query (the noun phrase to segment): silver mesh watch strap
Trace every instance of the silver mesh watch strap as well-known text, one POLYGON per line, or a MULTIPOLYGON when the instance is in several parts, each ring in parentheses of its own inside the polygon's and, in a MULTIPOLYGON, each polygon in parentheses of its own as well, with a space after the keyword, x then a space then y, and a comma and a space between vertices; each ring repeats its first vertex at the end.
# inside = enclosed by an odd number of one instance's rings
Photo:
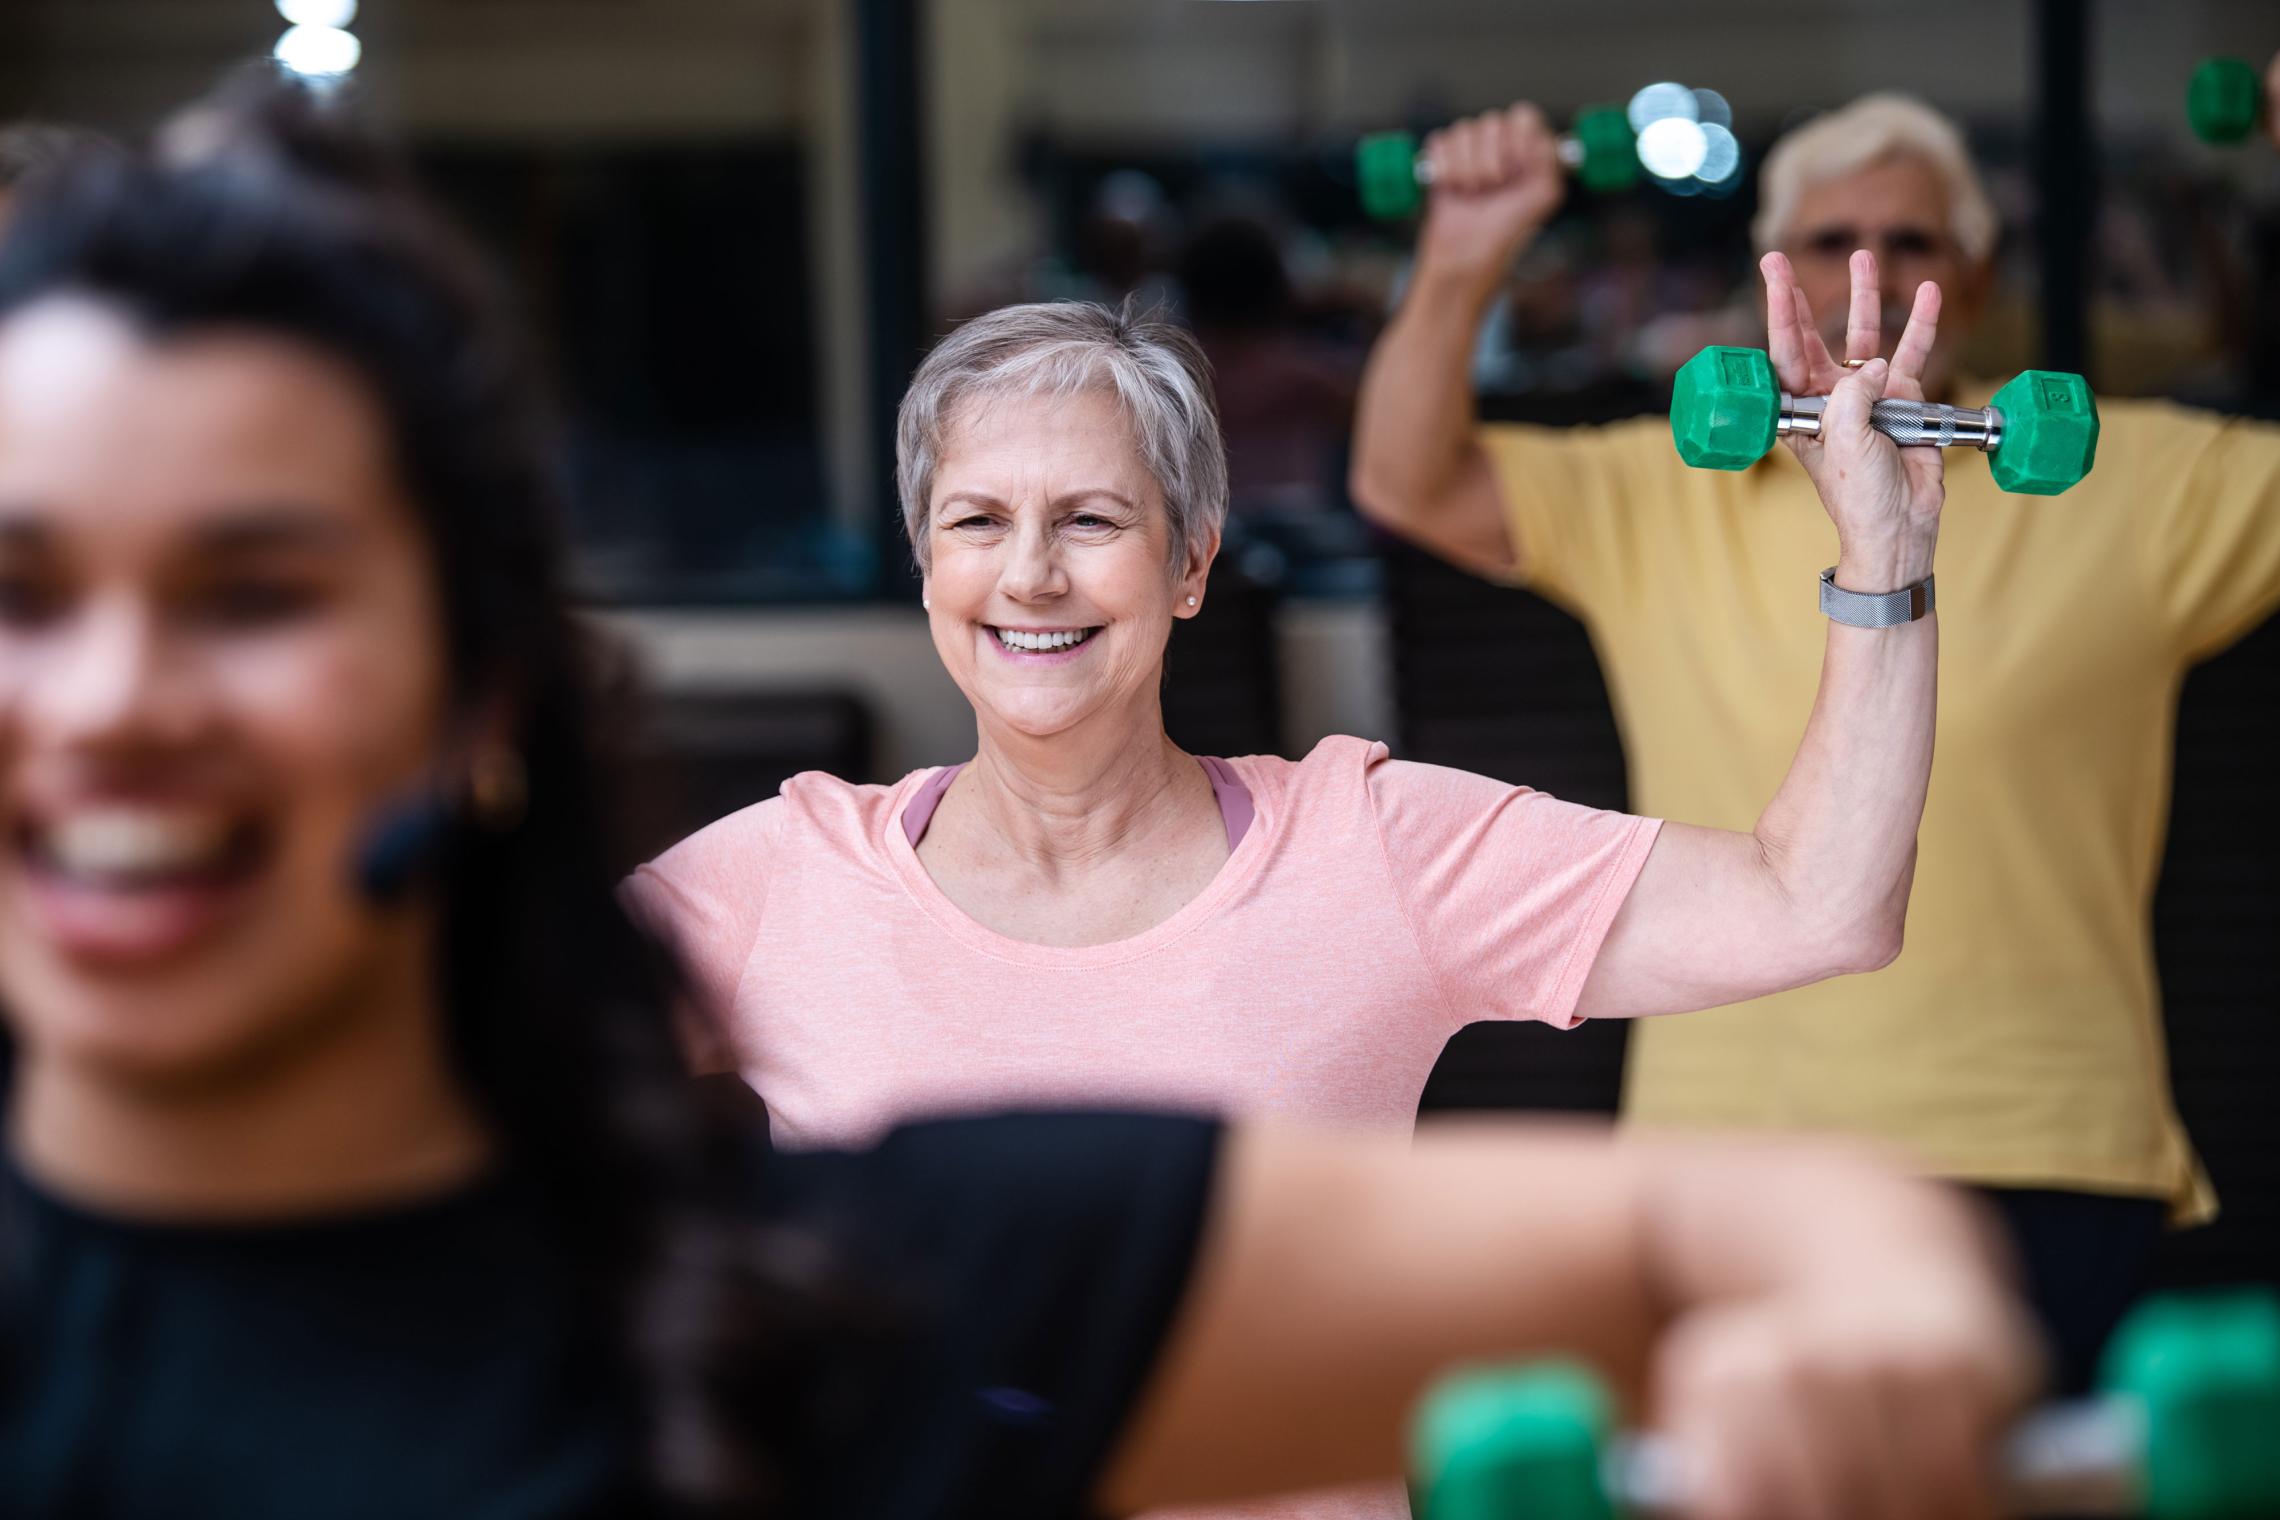
POLYGON ((1823 570, 1819 582, 1819 611, 1836 622, 1856 627, 1881 628, 1900 626, 1919 619, 1936 609, 1935 576, 1928 576, 1920 583, 1884 594, 1863 594, 1845 590, 1834 584, 1835 566, 1823 570))

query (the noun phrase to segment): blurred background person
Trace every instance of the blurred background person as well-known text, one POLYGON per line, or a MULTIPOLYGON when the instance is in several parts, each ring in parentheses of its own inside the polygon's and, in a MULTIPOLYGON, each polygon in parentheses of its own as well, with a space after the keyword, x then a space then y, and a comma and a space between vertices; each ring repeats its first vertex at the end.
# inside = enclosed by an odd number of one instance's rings
MULTIPOLYGON (((2147 917, 2159 852, 2175 695, 2186 668, 2253 628, 2280 599, 2280 428, 2112 399, 2103 407, 2096 470, 2057 501, 1999 496, 1983 463, 1958 453, 1948 521, 1953 541, 1988 557, 1941 588, 1959 629, 1942 686, 1943 732, 1904 955, 1883 973, 1637 1033, 1624 1109, 1638 1123, 1857 1132, 1898 1145, 1941 1173, 1983 1185, 2010 1225, 2071 1376, 2087 1380, 2098 1347, 2136 1289, 2165 1214, 2198 1223, 2214 1204, 2169 1096, 2147 917)), ((1810 689, 1813 618, 1783 581, 1814 572, 1804 476, 1778 457, 1738 474, 1687 469, 1654 417, 1603 429, 1478 428, 1466 356, 1482 307, 1510 259, 1555 212, 1565 188, 1544 117, 1522 105, 1464 122, 1432 140, 1436 179, 1408 299, 1374 354, 1356 441, 1355 496, 1377 521, 1480 572, 1539 589, 1587 622, 1618 699, 1635 791, 1652 808, 1734 820, 1781 742, 1769 699, 1810 689)), ((1877 342, 1832 310, 1858 246, 1877 250, 1887 318, 1926 280, 1949 293, 1925 385, 1932 397, 1981 406, 1995 385, 1956 374, 1991 283, 1996 215, 1953 126, 1915 100, 1874 95, 1802 126, 1774 147, 1763 172, 1756 241, 1791 263, 1833 349, 1870 358, 1877 342)))

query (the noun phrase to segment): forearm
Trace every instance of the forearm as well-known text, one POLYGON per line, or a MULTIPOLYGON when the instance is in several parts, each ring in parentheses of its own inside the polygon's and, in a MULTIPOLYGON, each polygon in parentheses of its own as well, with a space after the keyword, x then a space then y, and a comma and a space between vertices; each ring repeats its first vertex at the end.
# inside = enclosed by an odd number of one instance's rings
MULTIPOLYGON (((1828 962, 1819 974, 1874 968, 1897 954, 1933 754, 1936 700, 1938 634, 1936 614, 1899 627, 1867 630, 1830 621, 1821 679, 1811 715, 1790 769, 1752 831, 1768 888, 1798 942, 1828 962)), ((1869 545, 1840 553, 1836 582, 1848 591, 1883 592, 1915 584, 1931 573, 1932 543, 1869 545)))
POLYGON ((1872 1296, 1883 1288, 1905 1295, 1954 1293, 1979 1308, 2008 1280, 2010 1264, 1996 1232, 1949 1187, 1905 1177, 1851 1146, 1820 1142, 1810 1148, 1707 1137, 1653 1141, 1640 1175, 1644 1271, 1653 1301, 1663 1317, 1711 1304, 1782 1293, 1872 1296))
POLYGON ((1249 1127, 1229 1132, 1203 1249, 1177 1326, 1101 1494, 1117 1510, 1217 1501, 1399 1475, 1405 1414, 1432 1375, 1463 1359, 1562 1354, 1588 1361, 1635 1384, 1650 1339, 1652 1310, 1641 1217, 1603 1130, 1437 1125, 1412 1146, 1249 1127))
POLYGON ((1448 499, 1469 470, 1485 470, 1474 439, 1476 399, 1471 372, 1472 347, 1493 288, 1475 278, 1439 273, 1422 262, 1400 308, 1375 347, 1363 377, 1355 423, 1352 487, 1355 500, 1372 516, 1397 530, 1422 531, 1433 506, 1448 499))
POLYGON ((1422 1128, 1414 1148, 1247 1129, 1230 1134, 1205 1247, 1178 1326, 1102 1494, 1127 1508, 1225 1499, 1398 1474, 1406 1414, 1430 1379, 1458 1362, 1559 1356, 1590 1363, 1636 1402, 1643 1397, 1650 1351, 1668 1319, 1712 1304, 1791 1294, 1889 1293, 1908 1304, 1947 1293, 1974 1309, 1993 1297, 1988 1247, 1959 1205, 1927 1186, 1898 1179, 1855 1155, 1789 1146, 1670 1140, 1611 1142, 1605 1129, 1581 1125, 1461 1123, 1422 1128))

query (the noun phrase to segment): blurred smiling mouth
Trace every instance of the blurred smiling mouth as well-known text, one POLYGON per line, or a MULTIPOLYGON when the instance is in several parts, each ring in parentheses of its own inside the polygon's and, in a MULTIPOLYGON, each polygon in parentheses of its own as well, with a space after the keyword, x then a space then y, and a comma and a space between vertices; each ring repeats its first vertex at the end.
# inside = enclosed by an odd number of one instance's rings
POLYGON ((1020 630, 992 626, 990 630, 1003 650, 1014 653, 1039 654, 1061 653, 1079 648, 1091 640, 1100 630, 1100 626, 1058 630, 1020 630))
POLYGON ((110 803, 78 807, 23 822, 11 842, 30 889, 26 894, 36 922, 59 951, 71 957, 118 962, 149 961, 182 951, 212 929, 242 897, 266 855, 266 831, 245 815, 214 808, 142 803, 110 803))

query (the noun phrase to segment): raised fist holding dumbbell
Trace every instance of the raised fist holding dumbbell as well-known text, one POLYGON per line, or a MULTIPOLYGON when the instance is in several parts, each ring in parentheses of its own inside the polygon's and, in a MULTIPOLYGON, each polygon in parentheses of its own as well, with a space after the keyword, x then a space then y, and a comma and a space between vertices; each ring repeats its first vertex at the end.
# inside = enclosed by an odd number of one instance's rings
POLYGON ((1421 153, 1431 188, 1418 246, 1419 276, 1446 278, 1475 291, 1486 292, 1559 209, 1566 192, 1566 171, 1559 157, 1556 135, 1542 112, 1532 104, 1517 103, 1506 109, 1463 119, 1426 137, 1421 153))
POLYGON ((1839 531, 1840 556, 1834 582, 1844 591, 1881 593, 1916 584, 1928 576, 1944 494, 1943 462, 1937 449, 1902 449, 1870 424, 1875 403, 1882 399, 1922 400, 1922 375, 1936 337, 1942 293, 1928 281, 1915 292, 1913 307, 1889 362, 1875 357, 1881 348, 1881 304, 1876 257, 1866 249, 1853 252, 1844 361, 1831 355, 1785 255, 1770 252, 1760 262, 1766 290, 1770 359, 1784 389, 1796 396, 1828 396, 1818 431, 1785 434, 1839 531))

